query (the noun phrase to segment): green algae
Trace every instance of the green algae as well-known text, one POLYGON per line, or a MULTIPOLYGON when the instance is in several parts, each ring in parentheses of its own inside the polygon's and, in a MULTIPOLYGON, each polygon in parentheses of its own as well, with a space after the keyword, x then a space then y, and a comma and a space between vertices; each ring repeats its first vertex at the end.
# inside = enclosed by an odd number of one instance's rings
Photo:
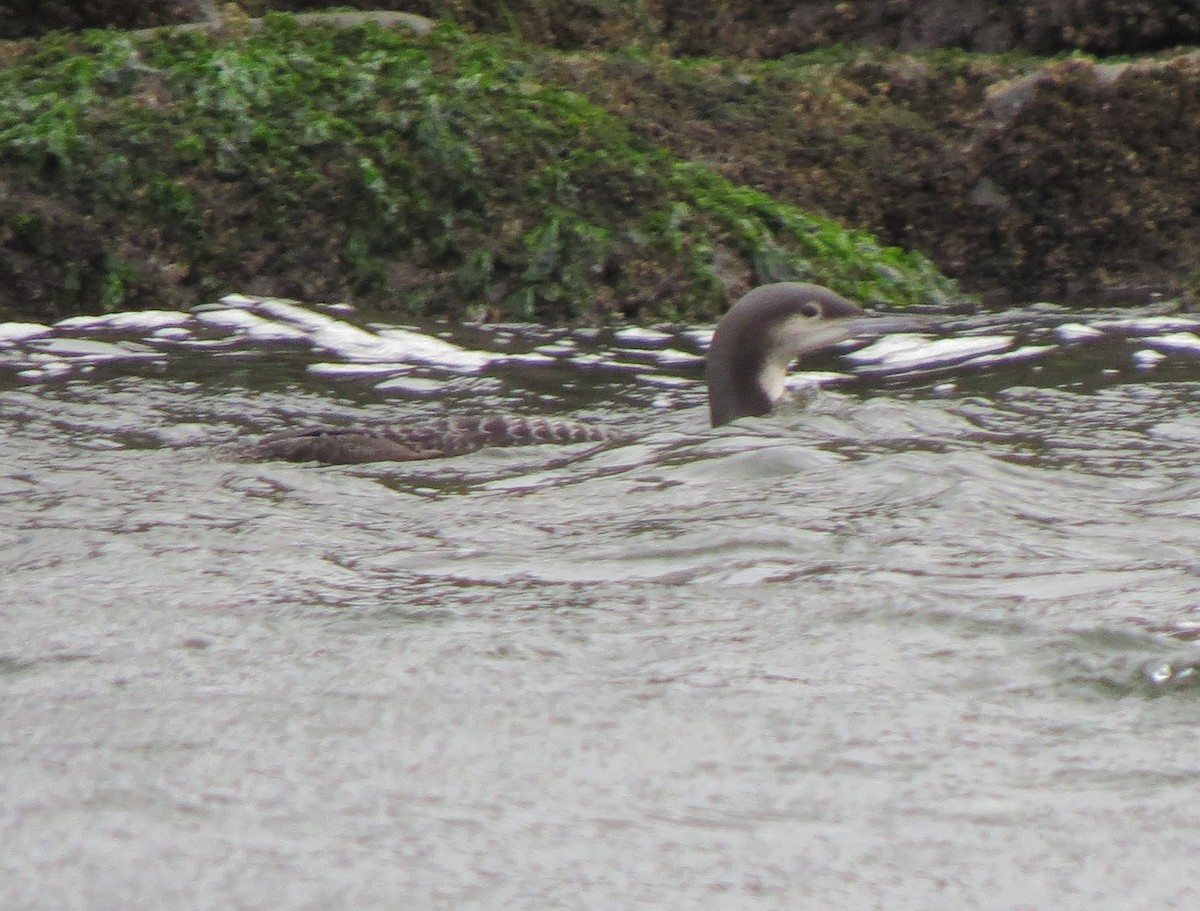
POLYGON ((1181 55, 1127 67, 1094 63, 1077 54, 1056 58, 943 50, 909 53, 873 48, 832 47, 765 62, 714 58, 679 60, 642 53, 576 55, 565 80, 623 118, 630 128, 684 159, 705 162, 733 184, 752 186, 776 200, 868 231, 883 243, 922 251, 969 290, 1007 299, 1011 296, 1085 300, 1099 293, 1134 303, 1153 290, 1177 294, 1180 278, 1195 261, 1197 219, 1187 214, 1196 177, 1196 119, 1179 115, 1200 84, 1194 55, 1181 55))
POLYGON ((623 317, 688 318, 712 316, 752 284, 789 278, 821 282, 861 299, 906 304, 955 297, 955 287, 922 256, 879 245, 873 237, 801 211, 663 148, 596 102, 550 77, 557 56, 508 39, 469 36, 447 24, 422 37, 367 25, 351 28, 302 27, 290 16, 276 15, 247 34, 89 32, 76 36, 52 35, 28 45, 0 73, 0 308, 9 313, 45 317, 119 307, 186 306, 235 290, 357 302, 414 314, 557 321, 623 317))

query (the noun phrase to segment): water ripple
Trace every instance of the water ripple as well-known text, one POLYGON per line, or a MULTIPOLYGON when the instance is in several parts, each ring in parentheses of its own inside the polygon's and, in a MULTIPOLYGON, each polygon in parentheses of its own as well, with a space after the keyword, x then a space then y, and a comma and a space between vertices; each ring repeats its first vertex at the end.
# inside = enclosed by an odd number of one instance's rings
POLYGON ((1037 309, 953 321, 891 359, 847 347, 805 365, 819 379, 777 415, 709 430, 701 371, 707 328, 549 330, 533 326, 395 326, 348 311, 237 297, 192 313, 118 314, 45 326, 0 325, 0 688, 0 766, 16 802, 1 817, 0 887, 68 906, 85 887, 128 905, 197 882, 227 905, 267 906, 287 887, 343 883, 355 907, 391 907, 399 893, 417 907, 549 907, 600 894, 596 907, 800 907, 819 894, 847 907, 966 907, 1001 888, 1014 905, 1078 904, 1081 869, 1096 908, 1135 894, 1164 907, 1186 907, 1175 873, 1194 858, 1195 705, 1200 665, 1200 476, 1195 469, 1200 361, 1178 335, 1198 328, 1193 318, 1037 309), (636 437, 628 446, 498 449, 432 462, 329 467, 238 461, 229 445, 282 425, 395 421, 448 410, 500 410, 618 421, 636 437), (941 877, 927 891, 897 891, 917 869, 941 877), (249 868, 255 881, 245 894, 226 894, 249 868))

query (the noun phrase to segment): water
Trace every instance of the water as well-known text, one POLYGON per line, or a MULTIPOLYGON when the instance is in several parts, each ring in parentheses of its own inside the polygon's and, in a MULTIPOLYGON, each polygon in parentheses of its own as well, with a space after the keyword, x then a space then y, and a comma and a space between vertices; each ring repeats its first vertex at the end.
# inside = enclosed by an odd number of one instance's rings
POLYGON ((709 431, 702 388, 703 331, 562 333, 521 326, 409 331, 360 321, 356 315, 233 298, 200 314, 121 315, 104 323, 0 329, 0 657, 0 906, 7 909, 332 908, 1094 908, 1191 906, 1198 890, 1187 874, 1200 843, 1196 817, 1200 505, 1199 320, 1038 309, 960 320, 940 333, 833 354, 810 365, 829 383, 783 414, 709 431), (229 444, 283 426, 437 413, 446 406, 617 420, 639 437, 628 446, 490 450, 447 461, 331 468, 237 461, 229 444))

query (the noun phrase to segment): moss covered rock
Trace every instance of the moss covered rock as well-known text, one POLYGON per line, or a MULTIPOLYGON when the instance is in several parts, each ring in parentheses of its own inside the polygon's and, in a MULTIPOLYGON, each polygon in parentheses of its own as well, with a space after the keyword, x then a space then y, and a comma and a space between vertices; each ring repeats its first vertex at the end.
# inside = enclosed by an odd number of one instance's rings
POLYGON ((8 313, 42 316, 102 308, 187 305, 232 289, 319 299, 341 298, 414 312, 551 320, 595 318, 610 314, 680 317, 714 313, 753 283, 790 278, 818 280, 859 298, 909 302, 943 298, 955 291, 929 262, 795 209, 663 149, 584 96, 549 80, 531 48, 442 27, 423 37, 404 29, 305 27, 283 15, 246 34, 98 32, 52 37, 18 51, 0 75, 0 303, 8 313))
POLYGON ((766 62, 718 59, 684 61, 652 56, 577 54, 559 77, 622 116, 632 128, 681 156, 704 161, 732 181, 757 186, 772 197, 871 231, 885 243, 922 250, 969 291, 1003 297, 1089 298, 1104 291, 1132 301, 1151 291, 1181 291, 1200 249, 1200 211, 1194 206, 1200 175, 1200 122, 1188 113, 1200 100, 1200 57, 1192 55, 1118 63, 942 52, 910 53, 844 48, 766 62))

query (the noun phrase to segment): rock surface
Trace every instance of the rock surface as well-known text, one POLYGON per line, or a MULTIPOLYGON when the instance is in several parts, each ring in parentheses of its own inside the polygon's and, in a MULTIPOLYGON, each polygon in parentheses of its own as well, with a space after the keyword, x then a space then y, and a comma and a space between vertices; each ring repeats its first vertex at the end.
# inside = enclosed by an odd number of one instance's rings
MULTIPOLYGON (((405 3, 374 2, 348 5, 375 6, 416 13, 451 16, 475 29, 516 31, 534 46, 509 43, 507 52, 526 57, 545 84, 568 87, 608 110, 652 143, 784 202, 872 232, 884 242, 923 252, 967 290, 997 297, 1092 297, 1101 293, 1138 299, 1150 291, 1182 292, 1196 283, 1200 225, 1200 119, 1200 60, 1194 52, 1161 50, 1200 39, 1200 8, 1193 2, 1119 3, 1103 0, 872 2, 729 2, 405 3), (1085 50, 1099 54, 1159 51, 1135 61, 1057 60, 916 48, 964 48, 976 52, 1085 50), (619 47, 634 43, 651 50, 633 54, 578 49, 619 47), (725 59, 685 62, 677 54, 723 54, 725 59), (858 42, 859 49, 810 50, 832 42, 858 42), (562 55, 543 46, 577 49, 562 55)), ((48 28, 111 25, 142 28, 191 22, 221 29, 271 9, 314 9, 323 2, 244 0, 241 8, 201 0, 89 1, 0 6, 0 35, 32 34, 48 28)), ((52 238, 63 247, 82 244, 97 227, 82 215, 58 226, 52 238)), ((153 267, 161 276, 191 281, 190 268, 168 259, 153 267)), ((70 202, 39 198, 32 210, 45 221, 70 202)), ((22 223, 9 219, 8 246, 22 223)), ((154 78, 142 76, 146 92, 155 93, 154 78)), ((299 293, 304 289, 272 287, 275 293, 299 293)), ((730 287, 751 279, 739 273, 730 287)))

